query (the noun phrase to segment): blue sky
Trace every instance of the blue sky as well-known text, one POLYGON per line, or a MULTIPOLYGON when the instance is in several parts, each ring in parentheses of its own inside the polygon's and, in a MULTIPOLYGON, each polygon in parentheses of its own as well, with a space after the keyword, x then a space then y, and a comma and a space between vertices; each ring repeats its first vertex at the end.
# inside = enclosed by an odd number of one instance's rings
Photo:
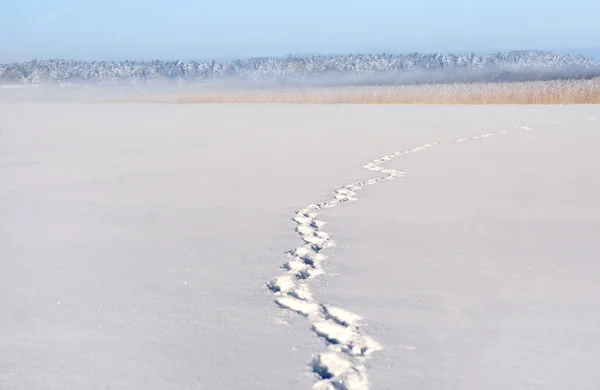
POLYGON ((550 49, 600 47, 600 0, 505 0, 501 1, 491 0, 414 0, 410 1, 390 0, 305 0, 301 1, 243 0, 180 0, 176 1, 138 0, 0 0, 0 63, 33 59, 62 58, 93 60, 114 59, 227 59, 241 57, 316 52, 321 53, 435 51, 488 51, 518 49, 550 49))

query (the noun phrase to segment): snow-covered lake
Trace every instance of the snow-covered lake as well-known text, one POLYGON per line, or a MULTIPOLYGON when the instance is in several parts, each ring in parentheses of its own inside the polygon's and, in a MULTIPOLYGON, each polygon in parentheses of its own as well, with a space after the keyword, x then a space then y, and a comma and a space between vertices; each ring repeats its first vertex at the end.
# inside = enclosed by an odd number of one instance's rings
POLYGON ((311 388, 390 389, 592 389, 600 382, 597 352, 600 348, 600 166, 597 150, 600 140, 600 106, 451 106, 185 105, 1 102, 0 107, 0 389, 307 389, 311 388))

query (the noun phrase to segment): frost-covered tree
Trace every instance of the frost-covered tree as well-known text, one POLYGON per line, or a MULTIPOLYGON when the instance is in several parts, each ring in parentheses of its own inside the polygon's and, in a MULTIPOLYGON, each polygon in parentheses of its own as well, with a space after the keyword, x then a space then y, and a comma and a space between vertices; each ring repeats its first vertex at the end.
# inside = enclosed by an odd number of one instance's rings
POLYGON ((497 81, 500 77, 504 80, 577 77, 588 77, 600 75, 600 64, 596 61, 582 56, 566 56, 536 51, 514 51, 487 55, 424 54, 420 53, 396 54, 298 55, 246 59, 227 62, 169 61, 67 61, 59 59, 0 65, 0 84, 89 83, 105 84, 120 83, 144 83, 156 80, 170 80, 180 83, 191 82, 220 81, 253 82, 262 81, 295 82, 323 81, 347 83, 357 82, 366 83, 373 82, 384 83, 470 81, 497 81))

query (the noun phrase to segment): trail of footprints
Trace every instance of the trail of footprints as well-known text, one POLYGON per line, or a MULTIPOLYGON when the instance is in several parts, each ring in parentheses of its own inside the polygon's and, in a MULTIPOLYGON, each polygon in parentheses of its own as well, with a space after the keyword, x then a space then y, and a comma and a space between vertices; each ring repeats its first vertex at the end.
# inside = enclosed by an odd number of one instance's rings
MULTIPOLYGON (((404 177, 406 172, 381 167, 383 163, 404 155, 423 151, 442 145, 465 142, 493 136, 494 134, 488 133, 454 140, 425 144, 410 150, 396 152, 371 161, 363 166, 370 171, 381 172, 381 176, 336 189, 332 198, 322 203, 310 205, 296 212, 293 219, 297 225, 296 230, 304 244, 287 252, 288 259, 282 267, 286 272, 266 284, 275 297, 275 303, 281 307, 297 313, 307 318, 314 333, 326 342, 327 350, 319 354, 311 364, 312 371, 319 377, 313 390, 368 390, 369 386, 365 363, 372 354, 382 349, 381 345, 363 331, 360 325, 361 317, 343 309, 318 302, 313 298, 308 285, 309 280, 324 273, 323 263, 327 258, 323 252, 333 244, 330 235, 322 229, 326 223, 318 219, 320 211, 357 200, 357 192, 366 186, 404 177)), ((501 135, 532 130, 532 126, 521 126, 495 134, 501 135)), ((551 122, 539 126, 553 125, 567 122, 551 122)), ((588 118, 585 120, 594 120, 597 118, 588 118)))

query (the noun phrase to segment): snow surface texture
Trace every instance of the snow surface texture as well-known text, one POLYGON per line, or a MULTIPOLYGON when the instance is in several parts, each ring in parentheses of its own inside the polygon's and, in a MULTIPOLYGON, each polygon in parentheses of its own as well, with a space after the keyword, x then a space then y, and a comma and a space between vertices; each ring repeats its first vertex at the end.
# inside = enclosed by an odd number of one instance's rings
MULTIPOLYGON (((314 333, 328 343, 328 351, 320 354, 312 364, 313 370, 320 380, 314 386, 314 390, 366 390, 370 388, 364 363, 371 354, 382 349, 382 346, 362 331, 359 324, 360 316, 338 307, 326 305, 315 300, 309 289, 308 280, 324 273, 322 262, 328 258, 323 254, 323 250, 333 245, 330 235, 323 230, 325 222, 318 219, 319 211, 357 200, 357 192, 366 186, 405 177, 407 172, 381 167, 384 163, 408 154, 420 152, 443 145, 466 142, 494 136, 510 134, 519 131, 533 131, 533 125, 523 125, 494 134, 488 133, 445 141, 424 144, 410 150, 398 151, 371 161, 364 165, 365 169, 386 174, 381 176, 338 188, 331 199, 322 203, 309 205, 296 213, 293 219, 297 225, 296 230, 305 244, 288 252, 290 259, 283 266, 287 273, 266 284, 276 297, 275 301, 280 307, 290 310, 308 318, 314 333)), ((576 124, 585 121, 596 121, 595 116, 580 120, 576 120, 565 123, 576 124)), ((563 124, 563 121, 555 121, 534 126, 539 127, 563 124)))
POLYGON ((0 388, 8 390, 116 389, 149 390, 213 389, 306 389, 317 383, 326 388, 340 384, 319 378, 364 366, 372 389, 587 389, 598 383, 597 352, 600 347, 600 316, 596 296, 600 272, 597 256, 600 215, 597 166, 598 122, 578 119, 600 116, 597 106, 508 107, 424 106, 189 105, 0 103, 0 388), (390 174, 362 168, 362 163, 401 147, 409 151, 446 140, 458 140, 447 147, 431 147, 380 163, 378 167, 411 173, 401 180, 384 180, 356 191, 361 201, 339 203, 334 208, 318 210, 317 220, 328 221, 319 229, 336 242, 321 252, 332 260, 320 262, 322 276, 291 281, 297 286, 308 282, 313 302, 328 310, 327 319, 313 327, 312 319, 272 303, 283 296, 267 289, 264 283, 292 273, 278 268, 295 257, 285 253, 302 246, 298 236, 312 233, 293 220, 299 206, 333 200, 336 188, 390 174), (365 357, 335 350, 358 336, 363 342, 367 337, 384 348, 365 357), (554 123, 554 126, 517 129, 514 125, 554 123), (494 136, 468 141, 485 133, 494 136))
POLYGON ((171 81, 180 85, 187 83, 254 82, 259 80, 262 86, 293 85, 337 85, 443 83, 473 81, 518 81, 600 76, 600 64, 596 60, 580 56, 570 56, 538 51, 512 51, 487 55, 423 54, 419 53, 405 54, 391 54, 311 55, 274 58, 255 58, 228 62, 164 61, 139 62, 133 61, 116 61, 93 62, 58 60, 44 60, 0 65, 0 84, 102 84, 139 83, 171 81))

